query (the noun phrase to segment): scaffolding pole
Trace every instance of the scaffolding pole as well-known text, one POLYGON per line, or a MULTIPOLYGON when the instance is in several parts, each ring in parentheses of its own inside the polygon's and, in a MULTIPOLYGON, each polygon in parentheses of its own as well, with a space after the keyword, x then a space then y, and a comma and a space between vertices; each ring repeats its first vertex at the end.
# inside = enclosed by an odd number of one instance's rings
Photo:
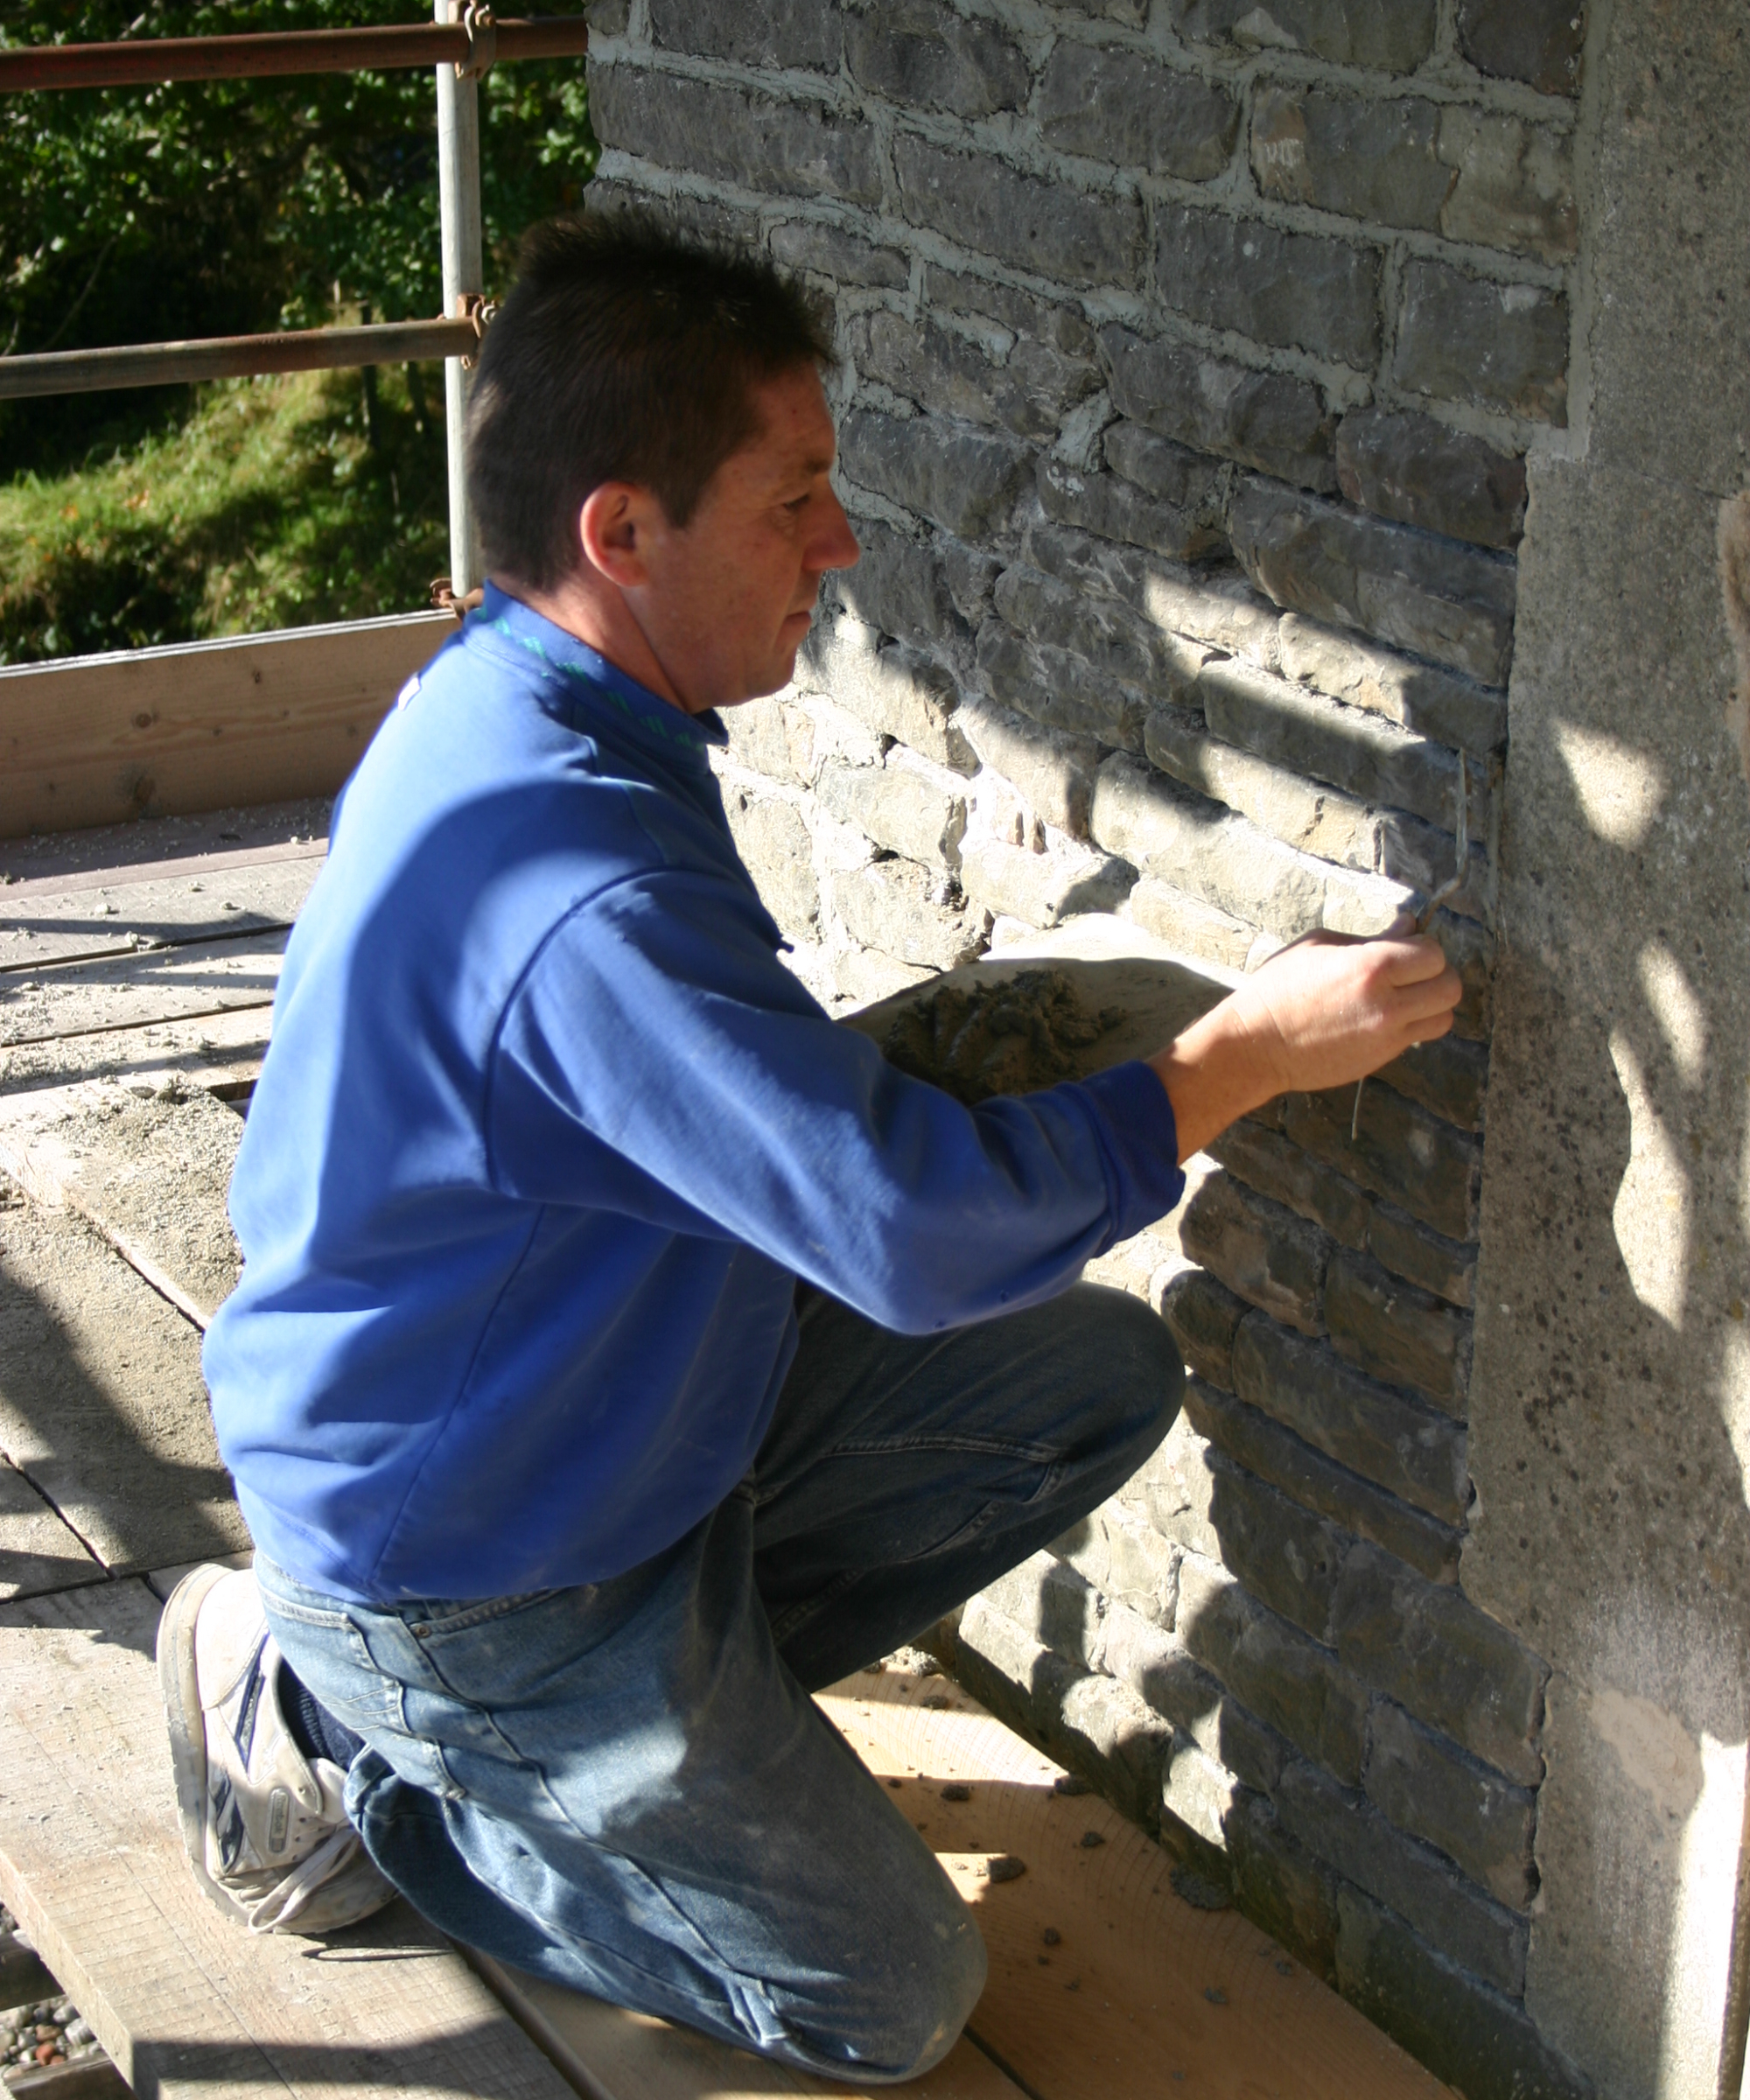
POLYGON ((462 318, 326 328, 0 358, 0 398, 19 398, 209 381, 227 377, 343 368, 475 355, 480 331, 478 319, 462 318))
POLYGON ((0 49, 0 93, 112 87, 242 78, 262 78, 416 67, 435 62, 478 63, 486 31, 498 62, 582 56, 587 49, 588 29, 582 17, 486 21, 472 28, 452 16, 440 15, 435 24, 171 38, 139 38, 111 43, 15 46, 0 49))
MULTIPOLYGON (((483 291, 478 79, 474 72, 446 63, 437 69, 439 189, 444 311, 446 316, 458 319, 478 312, 483 291)), ((466 483, 465 438, 469 371, 461 357, 445 360, 445 414, 452 583, 454 597, 459 600, 482 581, 466 483)), ((455 24, 461 12, 459 0, 434 0, 434 20, 440 24, 455 24)))

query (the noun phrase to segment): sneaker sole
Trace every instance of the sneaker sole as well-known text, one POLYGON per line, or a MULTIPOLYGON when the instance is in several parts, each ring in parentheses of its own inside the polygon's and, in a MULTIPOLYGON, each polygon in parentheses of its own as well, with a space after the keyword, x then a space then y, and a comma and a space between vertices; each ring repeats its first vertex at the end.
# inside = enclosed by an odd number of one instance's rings
POLYGON ((213 1587, 231 1571, 210 1564, 193 1570, 178 1583, 165 1605, 157 1635, 157 1663, 170 1741, 178 1816, 187 1858, 202 1893, 234 1923, 247 1923, 234 1900, 212 1880, 205 1866, 205 1828, 207 1769, 205 1721, 200 1698, 194 1634, 200 1607, 213 1587))

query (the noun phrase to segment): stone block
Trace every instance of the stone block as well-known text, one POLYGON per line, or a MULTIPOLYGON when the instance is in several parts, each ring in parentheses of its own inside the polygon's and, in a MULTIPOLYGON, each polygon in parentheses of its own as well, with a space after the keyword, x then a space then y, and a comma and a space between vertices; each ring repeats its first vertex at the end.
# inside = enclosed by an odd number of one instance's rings
POLYGON ((1193 1553, 1180 1562, 1178 1633, 1186 1648, 1262 1719, 1350 1785, 1360 1782, 1366 1695, 1360 1684, 1330 1652, 1256 1601, 1227 1570, 1193 1553))
POLYGON ((807 690, 822 690, 879 736, 892 738, 919 755, 957 774, 971 775, 977 762, 956 719, 959 692, 948 672, 900 644, 882 641, 876 628, 851 619, 817 624, 798 660, 797 680, 807 690))
POLYGON ((1028 66, 1018 43, 993 21, 960 17, 939 0, 881 0, 879 4, 844 17, 844 46, 850 73, 861 87, 908 108, 935 109, 975 119, 1021 106, 1031 85, 1028 66))
POLYGON ((812 837, 794 803, 732 787, 724 793, 724 809, 738 851, 764 902, 787 937, 811 940, 816 932, 820 900, 812 859, 812 837))
POLYGON ((930 550, 883 523, 861 518, 855 528, 861 548, 860 558, 851 570, 836 573, 832 586, 850 612, 886 634, 925 645, 956 633, 956 618, 943 574, 930 550))
POLYGON ((1447 1417, 1357 1373, 1330 1351, 1255 1315, 1242 1324, 1234 1346, 1235 1394, 1338 1462, 1449 1526, 1462 1521, 1469 1495, 1463 1430, 1447 1417))
POLYGON ((1355 1186, 1267 1126, 1247 1118, 1235 1124, 1205 1148, 1209 1154, 1250 1187, 1317 1224, 1347 1249, 1364 1247, 1371 1206, 1355 1186))
POLYGON ((999 1578, 980 1592, 987 1602, 1055 1653, 1086 1668, 1098 1668, 1103 1646, 1102 1623, 1108 1605, 1097 1589, 1074 1565, 1047 1551, 1040 1551, 999 1578))
POLYGON ((1135 286, 1139 281, 1144 249, 1142 206, 1134 197, 1083 192, 1021 173, 989 157, 953 152, 906 132, 894 141, 893 154, 901 205, 908 220, 1015 268, 1072 286, 1135 286))
POLYGON ((841 39, 838 15, 805 0, 650 0, 649 16, 652 40, 660 48, 700 57, 715 57, 749 66, 777 66, 836 73, 840 62, 841 39))
POLYGON ((1291 1139, 1376 1196, 1382 1197, 1453 1241, 1474 1240, 1480 1146, 1390 1088, 1367 1084, 1358 1123, 1354 1121, 1354 1088, 1286 1097, 1284 1128, 1291 1139))
MULTIPOLYGON (((851 711, 822 694, 810 694, 803 697, 797 710, 808 724, 815 779, 827 761, 836 760, 854 766, 879 766, 889 741, 851 711)), ((850 835, 843 826, 830 827, 836 865, 843 859, 842 847, 850 835)), ((855 850, 847 864, 861 865, 878 857, 872 845, 868 850, 855 850)))
POLYGON ((1165 1634, 1122 1606, 1114 1606, 1106 1621, 1105 1665, 1152 1710, 1171 1723, 1175 1738, 1193 1740, 1213 1761, 1249 1787, 1264 1790, 1274 1785, 1285 1762, 1294 1754, 1293 1746, 1242 1705, 1172 1635, 1165 1634))
POLYGON ((1351 1887, 1338 1892, 1337 1986, 1340 1993, 1442 2080, 1473 2100, 1596 2100, 1592 2082, 1544 2041, 1521 2005, 1438 1954, 1398 1915, 1351 1887))
POLYGON ((1451 1033, 1407 1052, 1374 1075, 1401 1094, 1461 1129, 1479 1132, 1482 1130, 1488 1068, 1488 1046, 1451 1033))
POLYGON ((904 990, 914 989, 937 974, 934 970, 910 965, 870 948, 854 947, 832 954, 827 969, 836 995, 854 1008, 872 1004, 904 990))
POLYGON ((1231 458, 1309 489, 1326 493, 1337 486, 1332 450, 1334 424, 1319 388, 1308 381, 1255 370, 1184 344, 1145 339, 1116 323, 1102 329, 1099 340, 1113 402, 1123 416, 1160 435, 1200 451, 1231 458))
POLYGON ((736 87, 669 73, 615 66, 596 69, 591 74, 591 116, 601 143, 668 168, 684 170, 773 197, 830 197, 866 205, 878 202, 882 192, 877 139, 864 122, 845 121, 815 103, 777 100, 736 87))
POLYGON ((1335 1604, 1338 1656, 1356 1676, 1513 1781, 1535 1788, 1544 1774, 1537 1740, 1548 1667, 1508 1630, 1480 1611, 1454 1588, 1435 1586, 1374 1547, 1357 1546, 1345 1565, 1335 1604))
MULTIPOLYGON (((1494 875, 1486 843, 1468 844, 1463 868, 1459 867, 1456 839, 1452 828, 1456 821, 1456 807, 1443 827, 1399 811, 1387 809, 1378 812, 1378 867, 1381 872, 1427 896, 1444 887, 1455 874, 1462 875, 1462 886, 1446 899, 1444 909, 1474 920, 1486 918, 1493 908, 1494 875)), ((1475 776, 1478 788, 1498 785, 1499 775, 1486 767, 1475 776)))
POLYGON ((847 929, 862 944, 916 970, 945 970, 976 958, 989 943, 989 915, 981 908, 948 901, 944 880, 934 871, 904 859, 893 859, 835 873, 829 878, 829 900, 847 929))
POLYGON ((957 871, 967 814, 964 796, 945 790, 940 782, 897 763, 881 766, 851 766, 835 762, 823 768, 816 787, 822 807, 842 822, 854 824, 878 844, 909 861, 957 871))
POLYGON ((1424 662, 1414 661, 1339 629, 1290 613, 1276 625, 1277 666, 1284 676, 1356 707, 1381 715, 1435 741, 1479 755, 1502 749, 1507 737, 1507 694, 1424 662))
POLYGON ((1178 33, 1191 42, 1237 44, 1242 49, 1283 49, 1305 52, 1329 60, 1394 73, 1410 72, 1421 64, 1432 49, 1437 19, 1436 0, 1273 0, 1267 10, 1249 0, 1171 0, 1168 17, 1178 33))
POLYGON ((987 550, 950 538, 941 544, 938 550, 942 573, 956 611, 970 627, 976 628, 990 612, 995 582, 1004 564, 987 550))
POLYGON ((1434 914, 1429 928, 1460 978, 1465 990, 1453 1013, 1453 1033, 1466 1040, 1487 1042, 1492 1026, 1495 944, 1494 934, 1474 920, 1456 916, 1443 907, 1434 914))
POLYGON ((1353 411, 1343 417, 1337 430, 1336 457, 1339 484, 1347 499, 1383 516, 1426 530, 1497 549, 1512 549, 1522 536, 1527 494, 1524 459, 1476 437, 1453 430, 1424 414, 1373 407, 1353 411))
POLYGON ((1091 912, 1110 913, 1120 906, 1136 880, 1136 871, 1122 860, 1071 842, 1041 853, 984 837, 968 842, 961 857, 961 877, 968 895, 996 914, 1012 917, 1040 929, 1057 926, 1071 917, 1091 912))
POLYGON ((1304 1507, 1316 1510, 1401 1558, 1436 1582, 1455 1583, 1459 1573, 1460 1534, 1327 1457, 1255 1407, 1196 1378, 1187 1384, 1185 1418, 1188 1426, 1243 1467, 1273 1484, 1304 1507))
POLYGON ((1330 1239, 1323 1231, 1223 1172, 1208 1177, 1186 1205, 1179 1230, 1184 1252, 1248 1301, 1304 1333, 1315 1335, 1324 1333, 1320 1307, 1326 1266, 1333 1252, 1330 1239))
POLYGON ((1256 928, 1181 889, 1152 876, 1142 877, 1132 889, 1128 900, 1128 914, 1132 922, 1186 956, 1208 960, 1227 968, 1242 971, 1258 935, 1256 928))
POLYGON ((1366 633, 1388 644, 1414 651, 1487 684, 1504 685, 1511 659, 1516 592, 1515 565, 1502 556, 1417 532, 1278 485, 1248 479, 1236 491, 1229 508, 1229 530, 1236 554, 1256 584, 1284 608, 1366 633))
POLYGON ((1108 1502, 1052 1543, 1050 1551, 1070 1566, 1110 1603, 1123 1606, 1170 1633, 1176 1608, 1178 1553, 1152 1526, 1116 1502, 1108 1502))
POLYGON ((807 715, 792 704, 773 696, 723 710, 722 717, 728 738, 728 752, 738 763, 769 779, 806 787, 813 777, 812 733, 807 715))
POLYGON ((1214 1488, 1212 1458, 1207 1441, 1192 1428, 1186 1417, 1181 1414, 1155 1452, 1124 1491, 1126 1499, 1140 1508, 1153 1529, 1163 1537, 1212 1560, 1219 1560, 1222 1548, 1208 1516, 1214 1488))
MULTIPOLYGON (((757 248, 761 236, 758 211, 719 198, 672 192, 660 199, 659 210, 665 225, 682 235, 710 244, 757 248)), ((592 218, 633 212, 648 214, 654 201, 647 190, 633 182, 598 174, 584 191, 583 206, 592 218)))
POLYGON ((1065 732, 1078 739, 1091 738, 1106 746, 1140 752, 1149 699, 1140 690, 1098 672, 1068 648, 1028 643, 1003 619, 992 617, 979 628, 975 657, 992 698, 1047 728, 1065 732))
POLYGON ((1180 508, 1211 506, 1221 500, 1223 472, 1205 456, 1187 447, 1160 437, 1137 423, 1121 420, 1110 425, 1102 437, 1102 452, 1110 470, 1157 500, 1180 508))
POLYGON ((1093 838, 1109 850, 1239 920, 1293 937, 1320 924, 1325 900, 1324 882, 1316 870, 1221 805, 1192 795, 1124 753, 1105 760, 1096 779, 1090 820, 1093 838))
POLYGON ((1474 1305, 1478 1250, 1446 1238, 1422 1226, 1391 1205, 1376 1202, 1370 1210, 1366 1242, 1368 1250, 1385 1269, 1458 1306, 1469 1310, 1474 1305))
POLYGON ((1210 467, 1205 494, 1187 503, 1166 502, 1145 495, 1130 482, 1113 474, 1084 472, 1047 457, 1039 463, 1037 480, 1041 506, 1053 520, 1178 560, 1194 560, 1225 546, 1225 536, 1215 518, 1215 470, 1210 467))
POLYGON ((1516 1786, 1388 1701, 1381 1701, 1371 1709, 1365 1790, 1369 1800, 1391 1823, 1438 1847, 1501 1904, 1524 1912, 1536 1890, 1531 1855, 1536 1800, 1534 1791, 1516 1786))
POLYGON ((1097 354, 1097 339, 1093 329, 1074 308, 992 280, 931 263, 924 274, 929 306, 995 325, 990 338, 995 354, 1006 354, 1017 342, 1038 344, 1074 360, 1085 360, 1097 354))
POLYGON ((1288 1830, 1312 1852, 1337 1868, 1344 1879, 1379 1900, 1474 1975, 1508 1993, 1522 1991, 1526 1950, 1526 1924, 1465 1881, 1440 1855, 1397 1830, 1355 1792, 1302 1761, 1285 1769, 1272 1800, 1288 1830))
POLYGON ((1370 372, 1379 349, 1381 257, 1374 247, 1326 236, 1292 233, 1262 221, 1198 207, 1162 206, 1156 215, 1155 273, 1158 294, 1165 304, 1207 326, 1229 329, 1275 347, 1292 347, 1370 372))
POLYGON ((1109 1799, 1147 1829, 1158 1828, 1161 1772, 1172 1745, 1172 1728, 1122 1684, 1083 1670, 1056 1656, 978 1596, 969 1603, 956 1634, 956 1674, 976 1698, 1048 1754, 1088 1778, 1109 1799))
POLYGON ((1046 66, 1033 108, 1045 143, 1057 150, 1193 181, 1208 180, 1227 167, 1237 131, 1240 106, 1229 92, 1148 59, 1129 47, 1102 47, 1065 39, 1055 44, 1046 66))
POLYGON ((1204 1270, 1191 1267, 1174 1277, 1165 1290, 1161 1310, 1190 1372, 1226 1390, 1232 1390, 1234 1343, 1241 1321, 1250 1308, 1247 1302, 1204 1270))
POLYGON ((1168 707, 1152 710, 1144 725, 1144 751, 1153 764, 1179 781, 1242 814, 1270 835, 1302 851, 1368 872, 1379 859, 1381 825, 1366 804, 1210 735, 1201 709, 1168 707))
MULTIPOLYGON (((848 416, 840 431, 840 458, 844 472, 854 480, 961 537, 978 537, 1000 529, 1030 474, 1031 456, 1026 448, 1011 438, 979 432, 934 416, 900 418, 864 409, 848 416)), ((853 569, 844 581, 848 592, 857 571, 853 569)))
POLYGON ((883 309, 858 318, 850 330, 851 354, 858 372, 935 411, 983 424, 998 426, 1025 438, 1053 438, 1068 410, 1098 387, 1101 374, 1092 361, 1069 360, 1044 344, 1017 343, 1004 363, 995 363, 976 343, 926 316, 920 326, 900 315, 883 309))
POLYGON ((1333 1257, 1326 1279, 1324 1317, 1336 1353, 1373 1377, 1416 1390, 1445 1412, 1463 1419, 1470 1354, 1471 1325, 1469 1316, 1388 1273, 1364 1255, 1340 1253, 1333 1257))
POLYGON ((999 576, 992 596, 996 609, 1012 628, 1032 642, 1069 651, 1098 675, 1147 690, 1173 691, 1183 674, 1175 675, 1180 654, 1151 622, 1118 602, 1088 596, 1027 565, 1017 564, 999 576))
POLYGON ((788 270, 811 272, 827 277, 837 284, 878 289, 905 290, 910 280, 910 259, 899 248, 872 242, 821 220, 797 219, 783 221, 773 228, 768 241, 774 258, 788 270))
POLYGON ((1569 312, 1564 295, 1541 287, 1474 278, 1444 262, 1416 257, 1404 267, 1392 374, 1396 385, 1413 392, 1563 427, 1566 422, 1569 312))
POLYGON ((1222 1544, 1222 1561, 1256 1600, 1322 1644, 1332 1642, 1331 1614, 1342 1562, 1354 1540, 1349 1533, 1270 1487, 1217 1450, 1211 1454, 1212 1492, 1208 1519, 1222 1544))
POLYGON ((1412 228, 1555 262, 1574 253, 1578 232, 1571 152, 1564 138, 1516 117, 1484 113, 1465 104, 1438 104, 1418 99, 1364 100, 1314 89, 1265 88, 1255 103, 1250 144, 1252 167, 1263 194, 1388 226, 1412 228))
POLYGON ((1586 9, 1581 0, 1457 0, 1457 27, 1460 51, 1478 70, 1493 77, 1523 80, 1542 93, 1572 96, 1578 94, 1586 26, 1586 9))
POLYGON ((1175 1740, 1163 1774, 1163 1806, 1166 1811, 1207 1842, 1226 1851, 1225 1824, 1239 1790, 1239 1782, 1228 1769, 1188 1740, 1175 1740))
POLYGON ((1227 1831, 1236 1907, 1327 1984, 1334 1981, 1339 1921, 1336 1877, 1290 1836, 1267 1800, 1249 1793, 1236 1802, 1228 1820, 1227 1831))
MULTIPOLYGON (((1303 684, 1275 676, 1240 658, 1211 660, 1198 674, 1193 693, 1214 736, 1297 777, 1334 781, 1348 791, 1351 802, 1405 809, 1438 824, 1443 807, 1446 826, 1456 823, 1460 760, 1453 752, 1384 718, 1327 698, 1303 684)), ((1480 819, 1488 810, 1479 779, 1472 774, 1471 813, 1480 819)), ((1358 815, 1352 820, 1365 848, 1367 838, 1358 815)), ((1345 805, 1339 800, 1332 826, 1341 820, 1345 805)))
POLYGON ((957 723, 978 759, 1013 786, 1038 816, 1073 838, 1086 839, 1095 776, 1102 754, 1097 741, 1055 732, 975 696, 962 703, 957 723))

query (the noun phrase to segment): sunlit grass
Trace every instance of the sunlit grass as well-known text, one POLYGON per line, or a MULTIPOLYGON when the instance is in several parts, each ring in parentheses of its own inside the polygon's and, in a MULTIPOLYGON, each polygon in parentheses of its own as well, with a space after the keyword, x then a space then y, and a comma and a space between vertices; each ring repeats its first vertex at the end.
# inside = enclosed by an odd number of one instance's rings
POLYGON ((448 567, 441 372, 421 371, 428 418, 422 432, 402 367, 378 370, 373 444, 365 440, 363 375, 351 371, 221 382, 201 389, 185 423, 53 479, 24 474, 0 489, 0 662, 19 662, 417 609, 429 602, 429 581, 448 567))

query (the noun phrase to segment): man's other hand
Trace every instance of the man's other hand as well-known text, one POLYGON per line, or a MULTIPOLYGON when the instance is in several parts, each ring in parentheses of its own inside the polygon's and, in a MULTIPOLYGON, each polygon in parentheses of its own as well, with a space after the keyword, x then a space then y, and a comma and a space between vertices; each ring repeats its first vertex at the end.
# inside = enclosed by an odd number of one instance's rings
POLYGON ((1320 932, 1280 952, 1151 1061, 1172 1101, 1182 1162, 1241 1116, 1285 1091, 1320 1090, 1360 1081, 1413 1046, 1447 1033, 1463 985, 1434 939, 1403 932, 1368 941, 1320 932))

